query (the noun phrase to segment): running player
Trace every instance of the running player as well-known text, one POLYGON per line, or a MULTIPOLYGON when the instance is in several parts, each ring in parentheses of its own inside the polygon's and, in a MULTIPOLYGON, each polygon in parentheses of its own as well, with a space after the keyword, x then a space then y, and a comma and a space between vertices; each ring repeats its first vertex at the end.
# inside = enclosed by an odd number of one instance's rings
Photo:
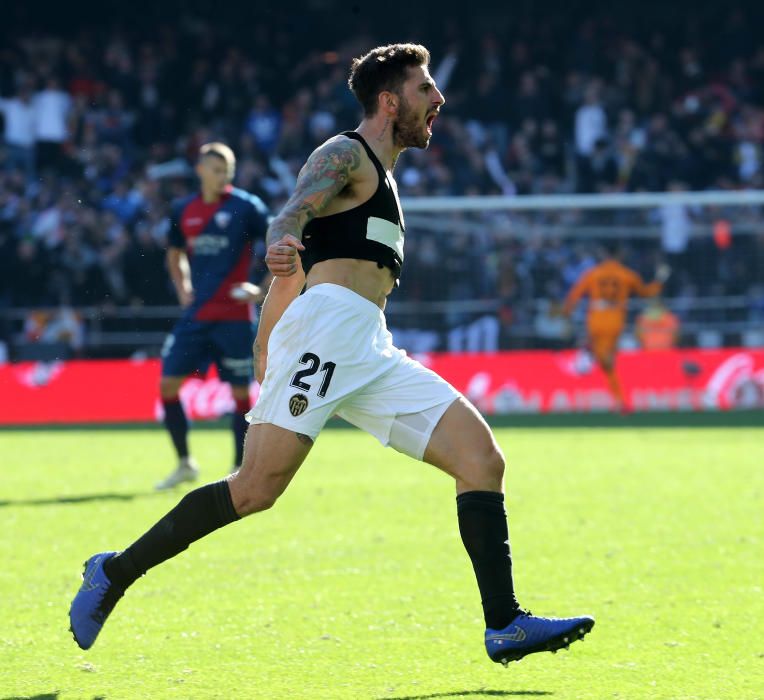
POLYGON ((167 489, 198 477, 198 465, 188 451, 188 423, 179 395, 182 384, 191 373, 205 370, 214 361, 221 380, 230 384, 235 404, 232 420, 232 429, 235 443, 233 470, 241 465, 246 424, 245 415, 249 408, 249 388, 252 378, 252 356, 253 330, 250 304, 262 300, 259 287, 247 281, 252 255, 253 242, 265 236, 268 220, 265 204, 255 196, 231 186, 235 170, 235 158, 231 149, 223 143, 208 143, 201 147, 196 171, 200 181, 200 192, 182 200, 173 207, 167 257, 168 270, 184 313, 166 340, 162 353, 162 371, 160 393, 164 410, 164 424, 170 435, 178 460, 176 469, 156 485, 156 489, 167 489))
POLYGON ((336 413, 399 451, 440 468, 455 479, 458 523, 461 537, 474 568, 486 622, 485 647, 491 660, 506 663, 534 652, 560 649, 590 631, 595 622, 590 616, 562 619, 539 618, 521 609, 515 597, 503 490, 504 458, 483 418, 474 407, 445 381, 393 346, 383 313, 387 296, 397 285, 403 261, 404 224, 392 171, 399 154, 408 147, 426 148, 444 100, 428 71, 429 52, 420 45, 400 44, 376 48, 353 63, 349 84, 365 111, 360 127, 329 139, 312 154, 299 174, 296 190, 269 229, 267 263, 275 278, 265 300, 257 345, 268 354, 260 398, 251 413, 242 468, 227 479, 192 491, 151 529, 122 553, 102 552, 86 561, 83 585, 72 603, 70 618, 74 636, 80 647, 89 649, 123 591, 150 568, 186 549, 193 541, 244 516, 272 508, 306 458, 327 419, 336 413))
POLYGON ((621 251, 616 245, 608 245, 605 259, 599 264, 585 271, 567 295, 562 312, 569 316, 581 298, 587 294, 589 298, 587 322, 588 346, 596 362, 605 374, 609 388, 618 410, 626 413, 630 408, 625 399, 615 366, 618 341, 625 325, 628 299, 634 294, 645 297, 658 295, 662 288, 662 284, 668 276, 668 267, 660 266, 655 281, 646 285, 638 273, 627 267, 620 261, 621 251))

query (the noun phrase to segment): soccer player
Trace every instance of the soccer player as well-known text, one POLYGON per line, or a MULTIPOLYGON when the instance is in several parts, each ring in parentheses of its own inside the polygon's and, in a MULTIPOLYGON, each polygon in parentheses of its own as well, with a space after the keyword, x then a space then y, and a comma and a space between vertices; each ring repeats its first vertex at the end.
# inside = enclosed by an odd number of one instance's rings
POLYGON ((200 182, 200 192, 182 200, 173 207, 167 255, 168 270, 184 313, 165 342, 162 352, 162 371, 160 393, 164 411, 164 424, 171 438, 178 460, 177 468, 156 485, 156 489, 167 489, 198 477, 198 465, 188 450, 188 423, 179 395, 182 383, 193 372, 206 369, 211 362, 215 363, 221 380, 230 384, 235 404, 232 425, 235 446, 233 464, 234 470, 241 465, 252 374, 253 329, 249 305, 262 299, 259 287, 247 281, 252 255, 253 242, 264 239, 268 223, 268 213, 264 203, 257 197, 230 185, 235 172, 235 156, 227 145, 215 142, 202 145, 196 169, 200 182))
POLYGON ((265 299, 255 352, 265 373, 257 405, 252 409, 242 468, 226 479, 188 493, 173 510, 124 551, 95 553, 85 564, 84 581, 70 608, 71 629, 80 647, 89 649, 123 591, 152 567, 186 549, 192 542, 231 522, 273 506, 307 456, 327 419, 336 413, 398 451, 438 467, 455 479, 458 527, 476 576, 486 622, 485 646, 491 660, 506 663, 534 652, 560 649, 590 631, 595 621, 587 616, 563 619, 538 618, 520 608, 515 596, 503 490, 504 458, 488 427, 476 409, 448 383, 393 346, 383 313, 387 296, 396 287, 404 257, 404 222, 392 173, 398 155, 408 147, 426 148, 444 100, 428 71, 429 53, 424 47, 410 43, 379 47, 353 62, 349 83, 365 114, 357 129, 334 136, 313 152, 299 174, 295 192, 269 228, 266 261, 275 278, 265 299))
POLYGON ((605 374, 609 388, 618 410, 625 413, 629 410, 615 367, 618 341, 625 325, 628 299, 634 294, 645 297, 658 295, 669 272, 668 266, 659 266, 655 281, 646 284, 637 272, 627 267, 620 261, 621 251, 617 245, 609 244, 606 248, 606 257, 601 263, 585 271, 567 295, 562 312, 569 316, 581 298, 588 294, 589 300, 587 320, 588 347, 596 362, 605 374))

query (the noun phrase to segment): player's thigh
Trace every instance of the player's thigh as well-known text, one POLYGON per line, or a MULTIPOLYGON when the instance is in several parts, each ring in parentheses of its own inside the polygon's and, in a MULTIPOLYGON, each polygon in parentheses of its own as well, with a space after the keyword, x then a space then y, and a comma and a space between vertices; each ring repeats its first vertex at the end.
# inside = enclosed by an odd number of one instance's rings
POLYGON ((221 380, 235 386, 249 386, 253 379, 254 374, 252 350, 254 339, 253 325, 247 321, 215 322, 210 333, 210 347, 221 380))
POLYGON ((433 431, 423 457, 424 461, 435 466, 454 477, 458 493, 472 490, 503 491, 504 457, 488 425, 476 408, 465 397, 460 397, 451 404, 443 415, 433 431))
POLYGON ((305 436, 272 424, 258 423, 250 426, 246 436, 242 467, 229 478, 231 493, 234 507, 241 516, 270 508, 284 491, 307 456, 314 442, 305 436))
POLYGON ((609 369, 613 365, 617 348, 618 339, 618 335, 613 333, 598 333, 591 336, 591 345, 592 353, 599 364, 609 369))

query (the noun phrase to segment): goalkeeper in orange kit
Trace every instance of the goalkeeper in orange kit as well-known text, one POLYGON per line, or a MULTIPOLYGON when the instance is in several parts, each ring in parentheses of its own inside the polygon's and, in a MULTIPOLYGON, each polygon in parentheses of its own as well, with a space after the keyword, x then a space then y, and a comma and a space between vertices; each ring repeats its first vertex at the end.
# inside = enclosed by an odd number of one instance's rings
POLYGON ((587 322, 588 345, 593 357, 606 375, 609 389, 615 400, 618 408, 623 412, 628 410, 619 379, 615 371, 615 362, 618 340, 625 326, 628 299, 633 295, 646 297, 659 295, 663 285, 669 274, 669 267, 660 265, 654 282, 645 283, 637 272, 621 264, 618 248, 608 249, 608 255, 604 261, 584 272, 565 298, 563 310, 566 315, 570 315, 578 302, 586 294, 589 298, 587 322))

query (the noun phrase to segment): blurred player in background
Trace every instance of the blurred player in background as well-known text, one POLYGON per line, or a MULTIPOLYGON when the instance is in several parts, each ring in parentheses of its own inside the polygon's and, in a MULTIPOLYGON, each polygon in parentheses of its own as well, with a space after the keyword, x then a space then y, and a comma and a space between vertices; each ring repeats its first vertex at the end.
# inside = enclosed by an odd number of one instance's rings
POLYGON ((182 383, 192 373, 205 370, 214 361, 221 380, 231 385, 235 405, 232 422, 235 446, 233 469, 241 465, 246 422, 244 417, 249 408, 249 389, 253 373, 252 359, 253 329, 250 305, 263 299, 260 288, 248 281, 254 241, 264 239, 269 218, 265 204, 255 196, 231 186, 235 170, 235 158, 231 149, 223 143, 208 143, 201 147, 196 172, 200 181, 200 192, 177 202, 173 208, 167 256, 168 270, 184 313, 165 342, 162 352, 162 372, 160 392, 165 414, 164 421, 178 458, 177 469, 156 485, 156 489, 166 489, 198 477, 198 465, 188 450, 188 423, 179 395, 182 383))
POLYGON ((589 299, 586 325, 588 347, 596 362, 606 375, 608 386, 618 408, 622 413, 629 410, 620 382, 615 370, 616 355, 619 338, 625 327, 628 300, 633 295, 647 297, 659 295, 670 270, 666 265, 659 266, 655 281, 646 284, 638 273, 621 263, 621 251, 617 245, 610 244, 605 247, 605 260, 584 272, 568 294, 564 302, 563 313, 569 316, 581 298, 588 295, 589 299))

